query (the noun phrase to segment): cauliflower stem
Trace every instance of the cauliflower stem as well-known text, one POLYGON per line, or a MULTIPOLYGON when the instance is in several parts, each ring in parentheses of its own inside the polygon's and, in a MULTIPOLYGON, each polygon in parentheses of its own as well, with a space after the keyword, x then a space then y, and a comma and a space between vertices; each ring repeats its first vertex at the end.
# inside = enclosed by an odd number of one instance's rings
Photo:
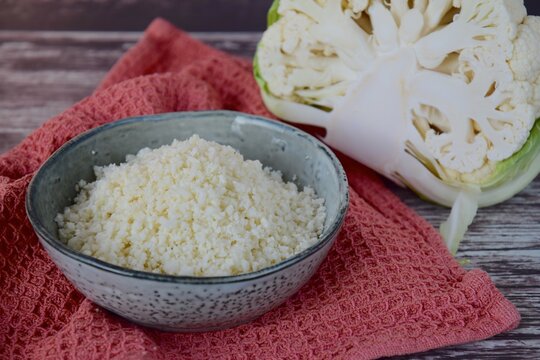
POLYGON ((269 26, 258 47, 254 64, 254 72, 266 105, 275 115, 286 120, 325 128, 327 143, 403 186, 408 186, 425 199, 452 208, 449 219, 441 225, 441 232, 451 250, 455 251, 479 208, 507 200, 528 185, 540 171, 540 82, 540 17, 528 16, 522 0, 280 0, 273 3, 268 15, 269 26))

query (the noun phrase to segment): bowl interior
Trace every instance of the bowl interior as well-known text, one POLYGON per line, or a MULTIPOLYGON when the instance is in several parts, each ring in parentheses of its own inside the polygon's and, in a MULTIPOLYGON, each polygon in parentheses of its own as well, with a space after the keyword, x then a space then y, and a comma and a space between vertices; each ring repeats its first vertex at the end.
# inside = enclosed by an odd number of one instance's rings
POLYGON ((37 224, 57 241, 57 226, 54 220, 55 216, 67 206, 71 205, 76 194, 75 185, 81 178, 88 182, 95 180, 93 166, 98 166, 124 162, 126 154, 134 154, 143 147, 155 148, 165 144, 170 144, 174 139, 183 140, 197 134, 202 138, 234 147, 247 159, 258 159, 265 165, 282 172, 285 180, 295 182, 301 188, 306 185, 313 187, 319 197, 324 197, 327 214, 323 239, 332 229, 332 225, 342 217, 347 201, 347 183, 341 166, 333 154, 325 147, 312 137, 289 126, 253 116, 231 112, 195 112, 193 113, 174 113, 127 119, 96 128, 68 142, 45 163, 36 175, 30 187, 28 206, 32 222, 37 224))

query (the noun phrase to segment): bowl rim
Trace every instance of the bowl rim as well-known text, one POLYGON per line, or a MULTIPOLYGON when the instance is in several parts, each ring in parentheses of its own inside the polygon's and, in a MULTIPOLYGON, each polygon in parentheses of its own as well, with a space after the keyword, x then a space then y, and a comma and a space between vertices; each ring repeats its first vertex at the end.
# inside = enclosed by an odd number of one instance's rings
POLYGON ((70 139, 60 147, 48 158, 43 163, 34 175, 27 189, 25 201, 27 216, 32 226, 40 239, 55 250, 72 259, 103 271, 133 278, 170 283, 211 284, 235 283, 257 279, 281 271, 298 263, 316 253, 335 238, 344 220, 349 204, 348 180, 342 165, 335 154, 324 144, 313 136, 299 129, 281 122, 254 115, 232 111, 193 111, 191 112, 175 112, 152 115, 145 115, 121 119, 88 130, 70 139), (52 164, 63 154, 78 144, 104 131, 138 122, 155 122, 198 117, 217 117, 241 117, 259 125, 293 133, 308 140, 325 154, 331 161, 338 176, 339 190, 341 201, 336 215, 317 243, 297 254, 277 264, 252 272, 235 275, 199 277, 195 276, 182 276, 154 273, 121 267, 78 252, 70 248, 47 230, 37 215, 33 202, 37 192, 36 185, 47 168, 52 164))

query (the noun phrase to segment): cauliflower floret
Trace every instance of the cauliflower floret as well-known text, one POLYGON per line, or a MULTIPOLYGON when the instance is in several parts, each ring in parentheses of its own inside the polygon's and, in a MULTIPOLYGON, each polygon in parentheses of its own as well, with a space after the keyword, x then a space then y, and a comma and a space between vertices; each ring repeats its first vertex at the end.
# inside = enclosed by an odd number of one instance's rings
POLYGON ((540 54, 540 18, 535 16, 528 16, 523 23, 519 26, 517 38, 514 42, 514 50, 510 65, 516 80, 520 81, 517 85, 519 88, 518 92, 522 98, 531 91, 533 98, 526 98, 529 103, 534 104, 536 118, 540 118, 540 56, 537 54, 540 54), (532 89, 529 90, 528 86, 532 86, 532 89))
POLYGON ((453 249, 473 217, 477 206, 488 206, 508 199, 526 186, 540 171, 540 147, 530 143, 539 137, 535 125, 540 115, 540 18, 527 16, 523 0, 279 0, 278 14, 271 14, 276 21, 262 37, 257 55, 256 75, 263 89, 263 99, 272 112, 285 120, 325 127, 327 143, 400 184, 411 187, 433 201, 453 208, 448 224, 442 227, 444 235, 453 249))
MULTIPOLYGON (((388 90, 381 86, 363 90, 371 92, 379 91, 381 102, 365 106, 382 106, 378 112, 389 111, 386 104, 404 106, 401 119, 388 120, 390 128, 402 121, 405 127, 417 128, 421 136, 413 141, 414 148, 424 148, 428 153, 422 155, 440 169, 440 176, 456 181, 480 183, 483 177, 474 177, 473 173, 485 175, 486 169, 493 168, 491 163, 509 158, 524 145, 540 109, 540 55, 530 59, 519 55, 525 49, 535 47, 531 54, 540 54, 540 21, 534 17, 527 17, 523 1, 509 0, 347 0, 281 0, 278 11, 281 17, 263 36, 258 56, 261 75, 273 95, 293 102, 334 109, 347 101, 353 92, 361 96, 361 83, 400 84, 403 88, 398 97, 387 98, 388 90), (417 65, 408 73, 390 71, 389 67, 407 62, 413 52, 417 65), (438 116, 416 116, 415 110, 424 107, 433 109, 438 116), (382 77, 396 72, 401 79, 385 81, 382 77), (372 82, 373 77, 381 77, 379 81, 372 82)), ((329 139, 336 128, 346 128, 351 119, 338 119, 334 116, 328 123, 329 139)), ((380 143, 399 140, 380 139, 380 143)))
POLYGON ((435 158, 439 159, 443 163, 450 165, 449 168, 454 168, 477 169, 482 167, 485 163, 485 155, 488 150, 488 144, 486 140, 483 136, 475 136, 472 142, 468 142, 457 149, 454 146, 452 137, 444 133, 438 136, 433 130, 429 130, 426 135, 426 143, 435 158))
POLYGON ((354 14, 357 14, 363 12, 369 5, 369 0, 349 0, 347 6, 347 7, 351 9, 354 14))

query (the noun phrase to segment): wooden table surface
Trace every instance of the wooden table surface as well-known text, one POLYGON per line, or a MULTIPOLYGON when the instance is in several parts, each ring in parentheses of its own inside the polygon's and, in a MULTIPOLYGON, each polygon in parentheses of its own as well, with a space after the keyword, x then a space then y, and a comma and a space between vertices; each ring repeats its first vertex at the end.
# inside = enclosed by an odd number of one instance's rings
MULTIPOLYGON (((0 154, 16 144, 44 121, 62 111, 91 93, 110 67, 139 37, 141 33, 87 32, 26 32, 0 31, 0 154)), ((480 211, 457 255, 458 259, 468 262, 466 268, 480 268, 488 272, 498 287, 518 308, 522 316, 521 324, 517 329, 485 341, 435 350, 425 353, 401 358, 408 359, 458 358, 467 359, 513 359, 540 358, 540 177, 520 194, 506 203, 480 211)), ((216 47, 238 55, 252 56, 260 33, 202 33, 195 36, 216 47)), ((389 184, 401 199, 436 226, 447 216, 447 210, 420 201, 410 193, 389 184)))

